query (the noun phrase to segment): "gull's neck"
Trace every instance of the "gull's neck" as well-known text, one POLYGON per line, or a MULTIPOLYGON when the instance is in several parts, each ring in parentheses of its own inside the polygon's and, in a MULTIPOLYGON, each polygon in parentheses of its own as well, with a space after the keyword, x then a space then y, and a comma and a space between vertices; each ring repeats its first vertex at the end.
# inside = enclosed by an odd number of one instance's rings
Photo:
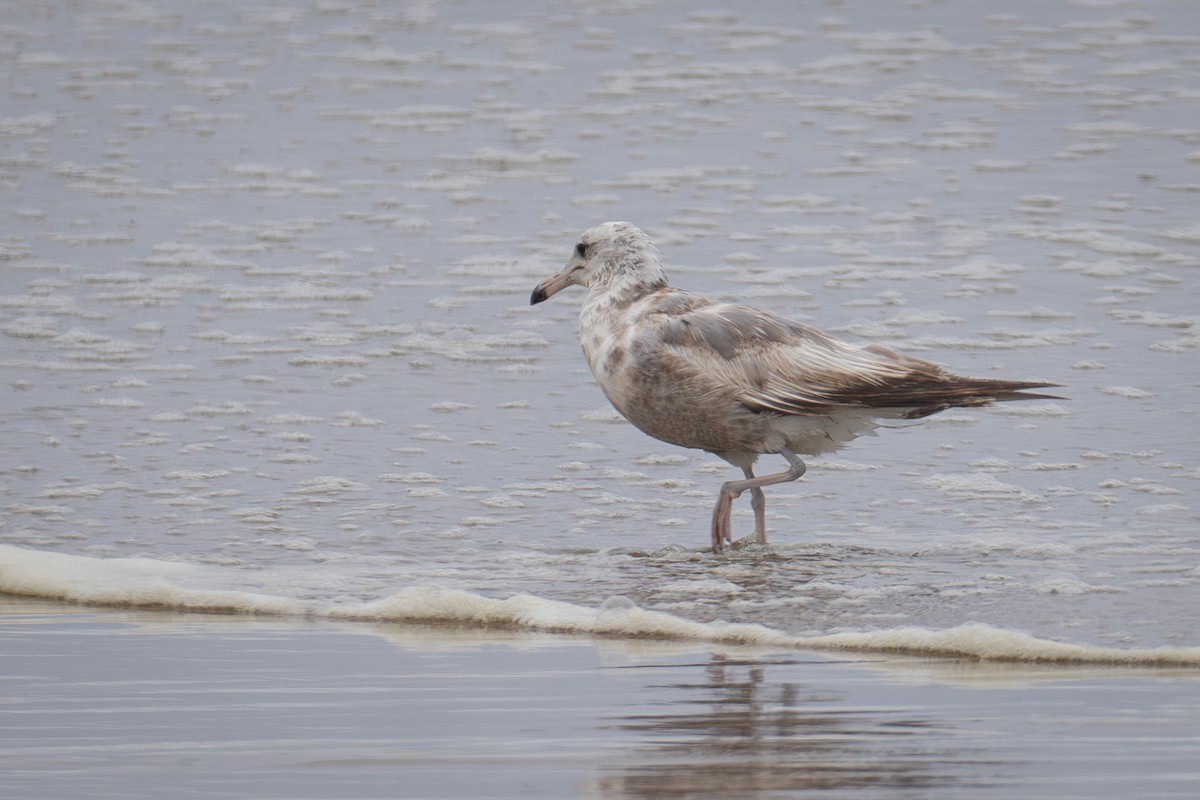
POLYGON ((650 281, 635 279, 615 280, 604 285, 597 285, 589 287, 585 304, 601 304, 617 308, 624 308, 635 302, 646 295, 665 287, 667 284, 665 276, 660 280, 650 281))
POLYGON ((607 262, 603 271, 599 272, 588 288, 587 304, 601 303, 613 307, 626 307, 646 295, 667 286, 667 277, 656 252, 651 248, 626 253, 607 262))

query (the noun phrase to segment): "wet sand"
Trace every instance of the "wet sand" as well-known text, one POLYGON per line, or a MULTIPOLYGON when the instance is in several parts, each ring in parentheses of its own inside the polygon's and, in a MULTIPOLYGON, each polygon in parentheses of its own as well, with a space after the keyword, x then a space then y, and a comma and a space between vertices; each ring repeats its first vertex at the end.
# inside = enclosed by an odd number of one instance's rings
POLYGON ((0 712, 0 795, 13 800, 74 797, 107 798, 565 798, 775 797, 1192 798, 1200 776, 1195 756, 1200 729, 1200 675, 1195 671, 1041 666, 887 656, 838 657, 831 654, 447 627, 362 624, 96 609, 6 598, 0 608, 0 671, 6 686, 0 712))

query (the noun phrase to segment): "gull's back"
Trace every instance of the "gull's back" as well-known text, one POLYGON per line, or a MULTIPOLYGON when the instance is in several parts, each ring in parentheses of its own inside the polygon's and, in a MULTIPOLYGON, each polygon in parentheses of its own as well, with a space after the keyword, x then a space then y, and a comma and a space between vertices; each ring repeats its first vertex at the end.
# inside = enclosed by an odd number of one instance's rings
MULTIPOLYGON (((647 434, 671 443, 722 454, 779 452, 782 448, 809 454, 827 452, 874 428, 876 418, 920 417, 957 405, 980 405, 999 399, 1021 399, 1044 396, 1020 393, 1047 383, 968 378, 950 373, 938 365, 878 346, 852 344, 774 313, 737 304, 720 303, 680 290, 660 287, 628 303, 613 303, 603 312, 584 310, 583 348, 599 384, 619 412, 647 434)), ((602 296, 588 301, 601 306, 602 296)))

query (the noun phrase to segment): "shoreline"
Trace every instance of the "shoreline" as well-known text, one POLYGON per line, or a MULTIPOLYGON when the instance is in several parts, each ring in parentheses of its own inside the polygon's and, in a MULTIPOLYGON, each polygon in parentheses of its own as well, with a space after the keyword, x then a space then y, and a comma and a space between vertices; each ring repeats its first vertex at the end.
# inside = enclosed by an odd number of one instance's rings
POLYGON ((613 597, 593 607, 522 593, 497 598, 465 590, 429 585, 409 586, 372 601, 321 602, 294 597, 219 587, 212 576, 194 565, 143 558, 103 559, 0 545, 0 596, 80 604, 82 608, 251 617, 372 624, 419 624, 437 628, 460 627, 469 630, 492 630, 621 639, 642 639, 716 646, 752 646, 786 652, 804 650, 841 654, 869 654, 960 659, 994 662, 1124 666, 1155 669, 1200 668, 1200 647, 1164 646, 1126 649, 1059 641, 985 623, 967 622, 941 629, 910 625, 879 629, 798 635, 757 623, 691 620, 668 612, 642 608, 626 597, 613 597))

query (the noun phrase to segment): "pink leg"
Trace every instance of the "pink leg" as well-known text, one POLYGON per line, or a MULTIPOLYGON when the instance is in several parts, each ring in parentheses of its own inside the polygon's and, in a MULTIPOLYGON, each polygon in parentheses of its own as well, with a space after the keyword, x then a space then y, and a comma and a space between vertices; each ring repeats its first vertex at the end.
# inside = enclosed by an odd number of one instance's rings
POLYGON ((806 467, 802 460, 794 453, 785 450, 780 453, 790 464, 789 469, 783 472, 755 478, 750 468, 744 468, 745 480, 727 482, 722 485, 713 512, 711 535, 714 552, 722 552, 727 542, 732 543, 731 514, 733 501, 747 490, 751 491, 753 508, 755 513, 755 542, 762 544, 766 544, 765 515, 765 495, 760 487, 797 480, 805 473, 806 467))
MULTIPOLYGON (((760 487, 751 487, 751 505, 754 512, 755 522, 755 542, 759 544, 766 544, 765 509, 765 494, 760 487)), ((747 479, 753 479, 754 477, 751 470, 748 467, 745 471, 747 479)))

